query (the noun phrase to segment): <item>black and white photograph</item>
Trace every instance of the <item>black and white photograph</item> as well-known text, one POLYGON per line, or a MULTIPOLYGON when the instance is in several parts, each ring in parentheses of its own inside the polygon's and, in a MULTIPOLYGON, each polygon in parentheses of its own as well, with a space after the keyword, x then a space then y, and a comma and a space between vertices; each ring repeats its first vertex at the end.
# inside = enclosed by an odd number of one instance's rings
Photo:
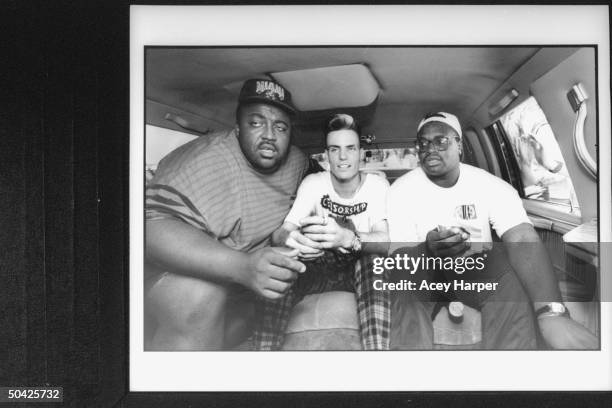
MULTIPOLYGON (((437 34, 434 40, 414 26, 402 33, 378 20, 381 37, 362 36, 352 23, 366 19, 363 8, 327 7, 324 21, 342 21, 335 30, 325 26, 324 33, 343 32, 332 39, 303 32, 307 19, 297 19, 295 31, 284 31, 291 12, 285 7, 215 9, 217 18, 230 14, 247 27, 260 18, 280 25, 217 38, 191 32, 196 16, 211 9, 134 8, 132 21, 142 21, 142 39, 132 40, 132 85, 131 190, 132 257, 131 284, 131 358, 134 390, 144 391, 166 386, 173 390, 294 390, 303 375, 284 377, 270 367, 279 363, 312 368, 333 360, 334 368, 296 387, 305 390, 372 389, 440 389, 450 382, 423 384, 438 369, 425 361, 476 362, 467 369, 483 378, 478 367, 491 357, 512 368, 503 374, 511 377, 522 360, 548 362, 563 355, 582 360, 609 352, 604 315, 606 278, 601 259, 609 236, 608 189, 609 159, 600 149, 609 143, 609 133, 601 133, 609 118, 609 91, 601 86, 602 62, 609 53, 593 41, 558 39, 553 42, 536 29, 529 35, 472 36, 473 30, 465 29, 458 36, 437 34), (359 366, 369 372, 375 363, 388 366, 393 374, 409 363, 425 376, 413 382, 360 379, 359 366), (217 366, 204 374, 206 381, 173 379, 171 386, 153 372, 181 366, 189 376, 194 359, 217 366), (179 31, 146 33, 161 22, 184 23, 179 31), (243 382, 247 371, 267 373, 255 381, 243 382), (325 382, 328 377, 349 372, 343 381, 325 382), (236 375, 233 364, 248 368, 236 375)), ((452 26, 451 9, 398 7, 392 10, 410 18, 435 15, 452 26)), ((504 380, 491 378, 472 383, 465 377, 453 387, 496 389, 504 380)), ((537 383, 523 377, 516 386, 537 389, 537 383)), ((302 8, 307 16, 320 17, 322 10, 302 8)), ((476 20, 479 14, 464 8, 455 10, 476 20)), ((567 10, 554 10, 553 18, 565 19, 567 10)), ((494 13, 495 6, 475 11, 494 13)))
POLYGON ((342 4, 293 2, 253 5, 242 2, 181 2, 17 0, 0 2, 0 24, 2 28, 0 188, 0 406, 24 406, 39 403, 73 407, 398 406, 494 406, 612 406, 612 126, 610 58, 610 5, 603 1, 580 4, 342 4))
POLYGON ((170 351, 241 350, 265 351, 274 350, 577 349, 598 350, 599 320, 596 250, 597 233, 596 132, 595 73, 595 49, 591 47, 449 47, 146 48, 146 104, 145 331, 145 350, 170 351), (487 267, 467 275, 454 269, 445 277, 435 276, 434 265, 413 271, 395 267, 379 274, 374 266, 389 254, 390 241, 396 254, 464 257, 488 254, 487 267), (459 283, 484 280, 491 280, 482 291, 459 283), (498 244, 513 243, 494 252, 480 244, 493 244, 493 234, 498 244), (580 133, 583 150, 574 150, 574 133, 580 133), (446 232, 438 227, 462 228, 462 232, 446 232), (415 289, 401 287, 409 277, 415 289), (503 95, 487 101, 498 88, 503 95))

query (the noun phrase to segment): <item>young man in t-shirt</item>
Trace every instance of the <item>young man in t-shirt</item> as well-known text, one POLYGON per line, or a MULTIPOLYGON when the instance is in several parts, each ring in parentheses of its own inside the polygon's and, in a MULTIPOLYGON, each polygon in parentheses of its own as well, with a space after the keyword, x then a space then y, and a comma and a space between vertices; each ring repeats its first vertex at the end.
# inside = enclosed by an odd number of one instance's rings
POLYGON ((388 292, 373 290, 373 275, 368 263, 374 253, 386 253, 388 238, 386 215, 386 197, 390 183, 378 175, 359 172, 360 152, 359 129, 354 119, 347 114, 337 114, 327 124, 326 149, 331 170, 312 174, 304 179, 298 190, 296 199, 281 228, 273 234, 273 243, 300 250, 299 258, 307 263, 307 271, 298 277, 297 283, 282 300, 268 303, 262 325, 256 332, 255 343, 258 349, 275 349, 281 347, 283 335, 292 307, 306 294, 337 290, 352 291, 356 293, 361 333, 362 347, 367 350, 388 350, 389 326, 389 307, 388 292))
MULTIPOLYGON (((570 319, 562 300, 557 281, 548 255, 525 211, 516 190, 509 184, 483 170, 460 162, 462 132, 457 116, 444 112, 438 112, 424 117, 417 129, 417 144, 421 166, 396 180, 389 192, 389 224, 391 241, 407 246, 403 249, 417 256, 422 253, 436 257, 465 257, 471 254, 489 251, 486 271, 460 274, 452 271, 437 277, 447 281, 453 278, 464 280, 488 279, 497 282, 496 290, 483 292, 463 290, 454 293, 460 300, 482 311, 482 347, 490 349, 536 349, 536 327, 551 348, 564 348, 591 349, 597 347, 597 339, 582 326, 570 319), (505 244, 502 252, 492 245, 491 227, 505 244), (537 327, 533 320, 534 310, 537 317, 537 327)), ((394 297, 392 348, 430 348, 433 344, 433 333, 428 302, 414 302, 409 291, 394 297)), ((425 279, 433 279, 432 272, 425 279)))

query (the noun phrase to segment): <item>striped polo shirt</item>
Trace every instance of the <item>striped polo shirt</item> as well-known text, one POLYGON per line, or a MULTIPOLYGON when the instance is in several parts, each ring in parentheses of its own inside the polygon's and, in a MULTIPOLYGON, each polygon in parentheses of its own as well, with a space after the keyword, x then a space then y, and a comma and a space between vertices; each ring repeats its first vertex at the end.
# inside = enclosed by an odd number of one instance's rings
POLYGON ((146 191, 146 219, 177 218, 203 231, 233 249, 250 252, 269 244, 271 233, 280 226, 290 209, 298 187, 309 165, 306 157, 296 146, 291 146, 287 158, 275 173, 263 174, 254 169, 242 153, 234 130, 200 137, 174 150, 160 161, 155 175, 146 191))

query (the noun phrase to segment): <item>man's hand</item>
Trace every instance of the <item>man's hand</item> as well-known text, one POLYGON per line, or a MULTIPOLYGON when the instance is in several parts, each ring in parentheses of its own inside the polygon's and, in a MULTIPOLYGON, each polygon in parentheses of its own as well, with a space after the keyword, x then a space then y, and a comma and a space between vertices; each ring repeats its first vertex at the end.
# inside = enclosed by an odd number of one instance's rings
POLYGON ((263 296, 270 299, 277 299, 284 296, 297 278, 297 273, 303 273, 306 269, 304 264, 294 259, 300 252, 296 249, 292 249, 272 247, 267 247, 256 251, 247 255, 247 277, 245 285, 259 295, 263 296))
POLYGON ((588 349, 590 350, 599 348, 599 343, 597 338, 583 326, 566 316, 543 316, 537 319, 543 337, 550 347, 557 349, 588 349))
POLYGON ((286 239, 284 245, 290 248, 296 249, 299 251, 298 258, 302 260, 308 261, 322 256, 324 252, 321 248, 321 244, 312 240, 306 236, 299 230, 293 230, 288 234, 286 239))
POLYGON ((350 248, 355 236, 354 232, 338 225, 334 218, 321 216, 311 216, 300 219, 301 231, 305 236, 315 242, 319 243, 320 247, 325 249, 342 248, 350 248))
POLYGON ((272 234, 272 241, 275 246, 284 246, 290 248, 299 250, 298 259, 308 261, 315 259, 323 255, 323 251, 319 243, 311 240, 301 233, 298 226, 289 222, 286 222, 272 234))
POLYGON ((450 227, 439 231, 436 229, 429 231, 426 237, 427 248, 436 256, 444 257, 447 256, 455 256, 460 254, 467 250, 470 246, 470 242, 468 241, 469 235, 459 227, 450 227))

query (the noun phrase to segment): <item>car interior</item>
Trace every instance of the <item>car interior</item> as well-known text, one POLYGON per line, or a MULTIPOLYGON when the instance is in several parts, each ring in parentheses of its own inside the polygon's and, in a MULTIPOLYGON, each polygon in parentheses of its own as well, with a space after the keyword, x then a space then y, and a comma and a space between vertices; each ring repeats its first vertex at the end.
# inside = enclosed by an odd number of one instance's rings
MULTIPOLYGON (((598 336, 600 331, 598 270, 597 95, 596 71, 597 51, 596 47, 534 46, 509 46, 363 47, 145 47, 145 184, 154 174, 160 159, 183 143, 234 127, 237 98, 243 82, 250 78, 272 78, 291 91, 298 113, 293 124, 292 142, 325 169, 323 125, 333 113, 351 113, 361 125, 361 171, 379 173, 391 183, 419 165, 415 147, 417 123, 427 112, 448 111, 460 118, 463 134, 463 162, 483 169, 511 184, 517 191, 530 218, 550 255, 565 303, 574 319, 598 336)), ((355 297, 347 291, 309 295, 296 306, 287 331, 286 350, 333 350, 360 349, 355 297)), ((462 322, 453 321, 444 303, 434 317, 434 341, 438 349, 478 349, 482 338, 479 312, 466 306, 462 322)), ((153 323, 145 321, 145 334, 153 323)))

